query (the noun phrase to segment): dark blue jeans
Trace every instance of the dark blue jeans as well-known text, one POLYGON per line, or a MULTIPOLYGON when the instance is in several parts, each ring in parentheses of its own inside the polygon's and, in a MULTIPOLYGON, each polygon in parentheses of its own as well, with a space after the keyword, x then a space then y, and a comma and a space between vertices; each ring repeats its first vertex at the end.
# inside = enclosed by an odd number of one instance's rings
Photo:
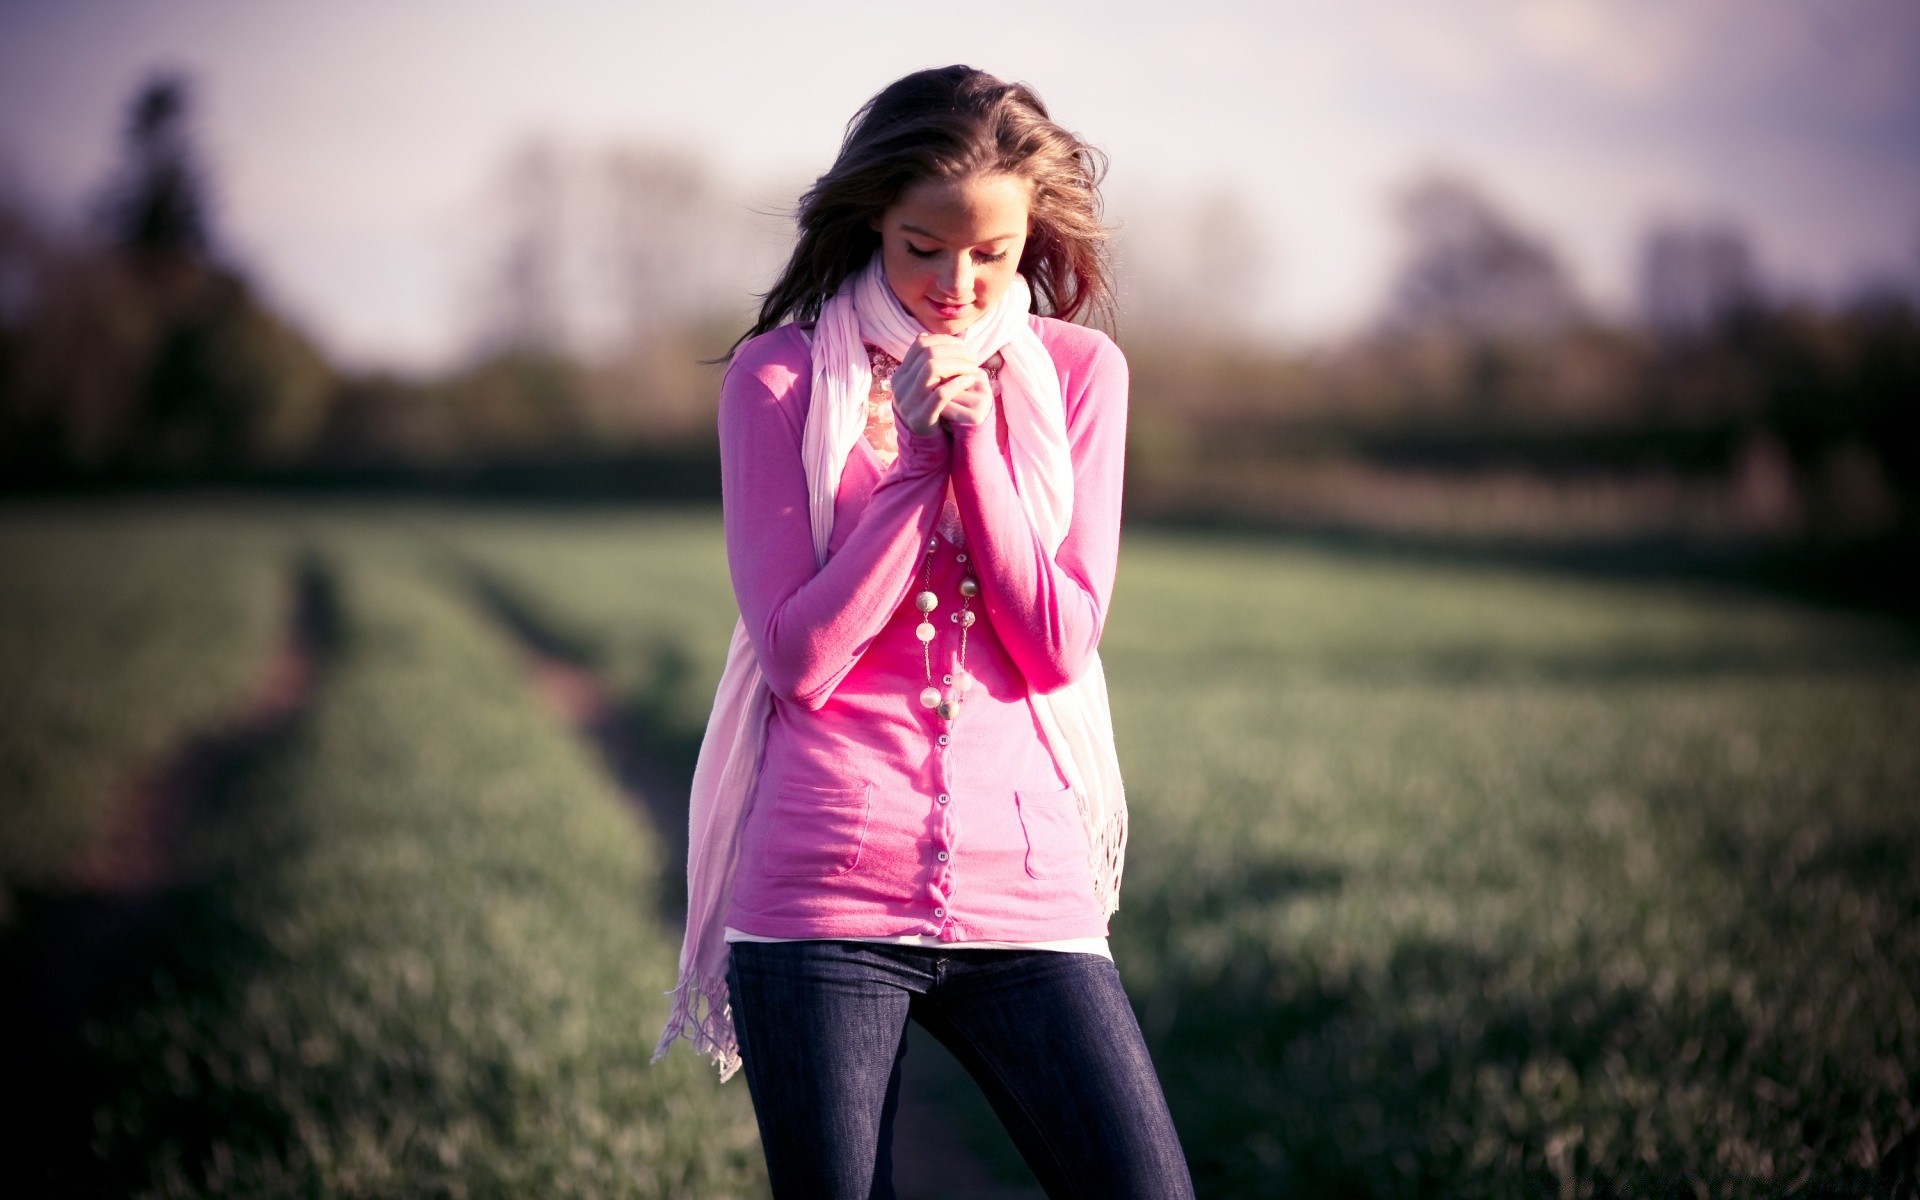
POLYGON ((1193 1196, 1185 1160, 1146 1047, 1112 961, 1098 955, 1034 950, 964 950, 837 941, 733 944, 729 974, 732 1012, 775 1197, 892 1199, 891 1127, 897 1102, 909 1016, 945 1045, 978 1083, 1049 1197, 1168 1199, 1193 1196))

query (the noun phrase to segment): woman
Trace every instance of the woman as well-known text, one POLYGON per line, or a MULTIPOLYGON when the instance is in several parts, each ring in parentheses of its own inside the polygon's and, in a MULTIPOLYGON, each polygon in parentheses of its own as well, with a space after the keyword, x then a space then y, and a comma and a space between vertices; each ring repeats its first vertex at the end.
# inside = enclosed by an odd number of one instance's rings
POLYGON ((802 199, 796 250, 732 357, 720 404, 726 540, 741 617, 696 774, 691 819, 688 929, 674 1011, 660 1049, 682 1034, 716 1058, 725 1077, 744 1062, 776 1196, 891 1197, 891 1129, 909 1016, 946 1044, 978 1081, 1051 1196, 1190 1196, 1192 1188, 1164 1100, 1105 942, 1125 844, 1124 805, 1096 648, 1115 574, 1125 420, 1127 364, 1107 336, 1064 320, 1108 303, 1094 151, 1054 123, 1029 89, 959 65, 906 76, 857 113, 834 165, 802 199))

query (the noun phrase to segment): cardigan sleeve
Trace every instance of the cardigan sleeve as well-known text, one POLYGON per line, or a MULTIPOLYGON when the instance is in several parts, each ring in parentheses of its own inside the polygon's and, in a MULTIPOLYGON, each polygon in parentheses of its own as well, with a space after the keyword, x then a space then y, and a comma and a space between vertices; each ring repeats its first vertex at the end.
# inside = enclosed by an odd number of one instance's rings
POLYGON ((806 478, 801 453, 810 369, 806 352, 774 343, 785 331, 776 331, 742 347, 722 382, 719 416, 724 528, 730 572, 741 616, 769 686, 776 694, 814 710, 822 706, 904 599, 943 500, 951 452, 949 435, 917 436, 901 429, 899 460, 874 491, 858 522, 825 565, 816 567, 806 478))
POLYGON ((1012 660, 1035 690, 1047 693, 1078 679, 1099 643, 1117 566, 1129 375, 1123 354, 1106 336, 1087 331, 1094 349, 1062 380, 1074 481, 1074 503, 1069 529, 1056 554, 1050 552, 1034 528, 1014 485, 1011 463, 1001 442, 998 407, 992 421, 955 432, 953 489, 969 541, 985 613, 1012 660))

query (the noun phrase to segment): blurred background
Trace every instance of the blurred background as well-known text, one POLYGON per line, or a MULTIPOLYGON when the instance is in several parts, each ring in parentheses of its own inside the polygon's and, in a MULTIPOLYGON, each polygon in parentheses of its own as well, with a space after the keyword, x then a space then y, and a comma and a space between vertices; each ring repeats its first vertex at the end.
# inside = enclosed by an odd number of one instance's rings
POLYGON ((1444 538, 1761 543, 1877 541, 1912 525, 1919 467, 1914 306, 1920 283, 1920 19, 1901 3, 1399 4, 1222 7, 1168 24, 1148 9, 974 5, 963 19, 877 5, 808 15, 756 5, 409 5, 57 4, 15 0, 1 15, 0 449, 9 490, 156 482, 457 480, 566 491, 713 493, 713 367, 783 258, 795 196, 829 161, 853 108, 908 67, 962 60, 1035 84, 1063 121, 1110 152, 1109 207, 1121 296, 1115 331, 1136 361, 1133 510, 1444 538))
MULTIPOLYGON (((719 532, 715 360, 743 330, 789 248, 792 210, 862 101, 907 71, 961 61, 1035 86, 1059 121, 1104 149, 1119 305, 1109 324, 1132 364, 1125 555, 1104 647, 1136 825, 1115 948, 1205 1195, 1909 1194, 1920 1165, 1920 635, 1920 8, 1901 0, 1368 0, 1336 4, 772 3, 0 0, 0 979, 8 1077, 48 1081, 0 1149, 51 1194, 755 1195, 765 1189, 746 1097, 683 1054, 645 1066, 677 948, 686 783, 734 616, 719 532)), ((922 1038, 908 1087, 904 1195, 1031 1196, 1031 1179, 955 1066, 922 1038)))

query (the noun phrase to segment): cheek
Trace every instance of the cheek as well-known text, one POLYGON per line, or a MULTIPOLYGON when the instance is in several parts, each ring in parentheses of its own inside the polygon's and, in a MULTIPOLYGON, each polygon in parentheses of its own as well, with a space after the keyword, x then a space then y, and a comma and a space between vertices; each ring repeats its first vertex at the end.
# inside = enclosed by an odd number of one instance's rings
POLYGON ((904 300, 910 297, 920 284, 916 277, 920 274, 917 261, 898 248, 889 248, 882 258, 888 283, 897 296, 904 300))
POLYGON ((1010 254, 1006 261, 994 265, 979 277, 982 286, 989 300, 997 300, 1011 285, 1018 271, 1018 259, 1010 254))

